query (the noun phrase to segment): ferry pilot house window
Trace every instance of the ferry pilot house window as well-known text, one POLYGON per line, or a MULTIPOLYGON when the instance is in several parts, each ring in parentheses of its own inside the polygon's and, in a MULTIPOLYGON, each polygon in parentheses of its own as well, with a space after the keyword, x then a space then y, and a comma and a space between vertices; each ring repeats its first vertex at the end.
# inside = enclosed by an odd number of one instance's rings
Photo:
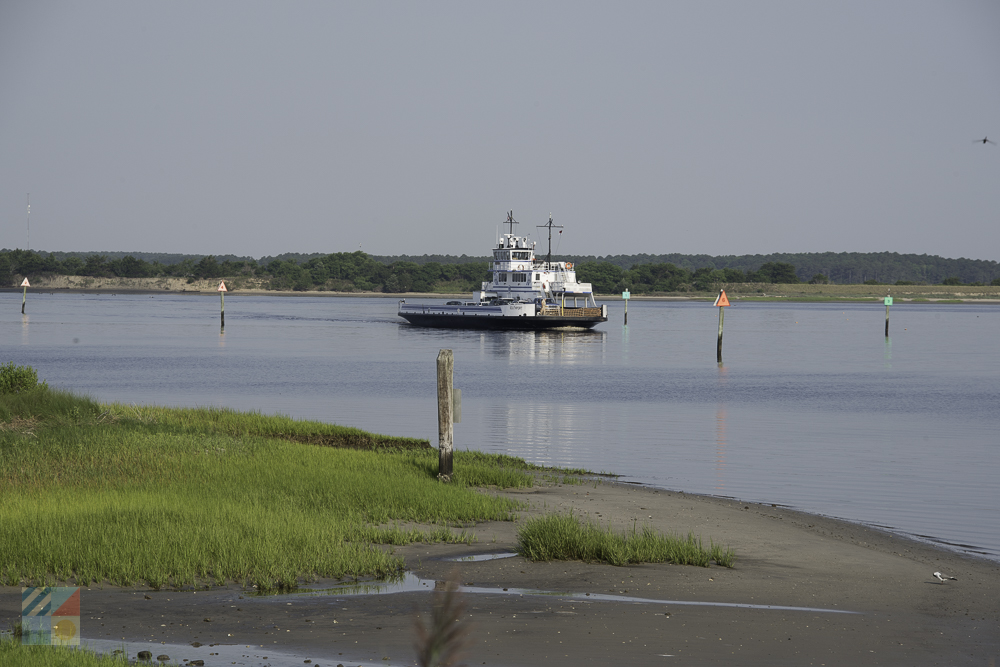
POLYGON ((513 254, 513 259, 518 260, 526 260, 530 259, 530 252, 522 252, 514 251, 513 254))

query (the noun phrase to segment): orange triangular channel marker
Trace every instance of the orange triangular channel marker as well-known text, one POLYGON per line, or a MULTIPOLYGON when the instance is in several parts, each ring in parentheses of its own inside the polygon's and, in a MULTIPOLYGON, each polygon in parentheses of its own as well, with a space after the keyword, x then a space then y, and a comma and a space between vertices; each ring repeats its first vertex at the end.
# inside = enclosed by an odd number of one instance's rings
POLYGON ((718 307, 723 307, 730 306, 730 303, 726 295, 724 290, 720 290, 720 294, 715 301, 714 305, 718 307))
POLYGON ((220 284, 217 290, 217 291, 224 292, 228 291, 225 285, 223 280, 223 282, 220 282, 220 284))

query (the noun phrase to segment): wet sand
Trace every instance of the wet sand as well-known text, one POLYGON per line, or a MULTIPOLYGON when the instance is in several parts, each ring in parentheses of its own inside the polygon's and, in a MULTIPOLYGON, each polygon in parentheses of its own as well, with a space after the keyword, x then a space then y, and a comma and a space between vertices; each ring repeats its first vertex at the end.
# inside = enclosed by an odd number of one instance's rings
MULTIPOLYGON (((453 557, 513 550, 517 524, 488 522, 473 528, 480 541, 471 546, 417 544, 398 549, 417 577, 429 580, 423 590, 375 595, 293 595, 256 596, 235 586, 193 591, 89 587, 82 592, 81 621, 84 638, 189 645, 193 642, 254 647, 239 664, 277 664, 267 649, 293 656, 297 665, 414 665, 414 612, 429 609, 431 581, 455 578, 472 590, 464 594, 468 632, 467 665, 971 665, 1000 666, 1000 563, 962 555, 872 529, 774 507, 591 480, 579 485, 544 485, 508 493, 531 503, 523 518, 546 511, 569 511, 618 528, 646 523, 664 531, 698 535, 735 548, 739 557, 735 569, 650 564, 624 567, 574 562, 530 563, 519 557, 473 562, 445 560, 453 557), (932 576, 938 570, 958 580, 940 583, 932 576), (513 589, 548 591, 555 594, 531 594, 513 589), (643 600, 598 599, 598 595, 643 600)), ((19 614, 19 588, 0 588, 0 618, 12 620, 19 614)), ((183 650, 172 647, 171 659, 205 659, 205 665, 233 664, 231 656, 183 650)), ((328 588, 340 582, 320 580, 309 588, 328 588)))

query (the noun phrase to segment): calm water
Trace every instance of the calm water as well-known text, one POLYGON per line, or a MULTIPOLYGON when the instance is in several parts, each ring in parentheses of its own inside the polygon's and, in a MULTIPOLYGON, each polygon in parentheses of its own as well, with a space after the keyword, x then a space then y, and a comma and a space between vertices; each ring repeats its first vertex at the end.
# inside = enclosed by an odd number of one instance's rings
POLYGON ((455 430, 456 446, 519 455, 533 462, 619 473, 627 480, 678 490, 784 504, 807 511, 878 525, 1000 558, 1000 381, 1000 305, 899 305, 892 307, 891 340, 883 338, 884 308, 878 304, 738 304, 726 310, 725 365, 716 365, 717 310, 706 303, 631 303, 627 330, 621 324, 621 303, 611 305, 613 321, 585 333, 468 332, 420 329, 398 320, 392 299, 229 296, 225 335, 218 330, 218 298, 194 296, 29 295, 27 317, 19 315, 20 294, 8 294, 0 325, 3 359, 34 366, 48 383, 111 401, 176 405, 217 405, 340 423, 384 433, 423 437, 436 444, 435 359, 440 347, 455 351, 455 382, 463 391, 463 421, 455 430))

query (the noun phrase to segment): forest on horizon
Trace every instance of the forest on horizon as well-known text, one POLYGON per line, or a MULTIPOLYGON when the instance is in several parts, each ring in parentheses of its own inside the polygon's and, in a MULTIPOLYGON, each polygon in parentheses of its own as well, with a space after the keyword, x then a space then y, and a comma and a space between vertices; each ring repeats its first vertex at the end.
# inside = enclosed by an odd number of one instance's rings
MULTIPOLYGON (((136 278, 175 277, 193 280, 210 278, 251 279, 264 288, 282 290, 380 291, 385 292, 465 292, 477 289, 488 276, 490 257, 426 255, 420 256, 372 256, 360 251, 348 253, 290 253, 256 259, 251 257, 127 252, 42 252, 0 249, 0 282, 9 288, 25 277, 53 275, 136 278)), ((718 256, 685 254, 592 256, 558 255, 552 260, 574 262, 579 281, 592 283, 597 293, 613 293, 629 289, 635 293, 705 291, 718 285, 737 283, 793 284, 802 282, 844 284, 905 284, 1000 285, 1000 265, 995 261, 883 252, 879 253, 778 253, 767 255, 718 256)))

